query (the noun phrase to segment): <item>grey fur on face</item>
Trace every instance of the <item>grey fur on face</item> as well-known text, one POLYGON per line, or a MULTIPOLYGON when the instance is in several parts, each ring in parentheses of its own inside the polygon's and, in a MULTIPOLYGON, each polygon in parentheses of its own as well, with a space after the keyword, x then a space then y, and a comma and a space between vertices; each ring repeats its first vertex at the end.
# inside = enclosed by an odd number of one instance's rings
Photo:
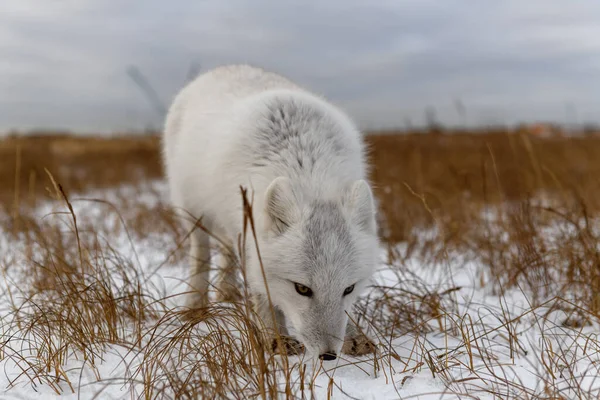
POLYGON ((311 211, 304 226, 303 254, 306 258, 305 262, 307 266, 311 266, 315 271, 331 269, 334 265, 341 265, 349 263, 353 258, 352 241, 348 227, 339 205, 332 202, 312 202, 311 211))

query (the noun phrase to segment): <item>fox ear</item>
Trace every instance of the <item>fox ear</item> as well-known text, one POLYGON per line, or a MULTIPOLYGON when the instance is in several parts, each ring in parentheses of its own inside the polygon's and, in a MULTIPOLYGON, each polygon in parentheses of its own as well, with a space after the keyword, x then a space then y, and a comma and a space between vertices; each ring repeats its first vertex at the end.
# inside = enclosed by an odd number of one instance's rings
POLYGON ((270 229, 279 235, 284 232, 291 226, 299 220, 299 210, 296 203, 290 180, 286 177, 280 176, 272 181, 266 190, 265 201, 265 205, 270 229))
POLYGON ((352 222, 358 226, 362 230, 374 234, 376 233, 376 224, 374 200, 370 186, 366 181, 361 179, 354 182, 349 189, 347 196, 347 207, 350 213, 352 222))

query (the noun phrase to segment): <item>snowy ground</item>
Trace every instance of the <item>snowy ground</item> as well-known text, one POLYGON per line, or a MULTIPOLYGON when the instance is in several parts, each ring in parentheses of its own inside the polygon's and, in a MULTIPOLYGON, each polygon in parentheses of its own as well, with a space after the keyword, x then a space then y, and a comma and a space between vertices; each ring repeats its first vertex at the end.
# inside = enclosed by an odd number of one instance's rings
MULTIPOLYGON (((382 250, 382 264, 376 278, 379 288, 373 290, 365 304, 373 320, 389 321, 404 310, 404 305, 394 308, 394 298, 386 303, 375 303, 379 297, 398 295, 397 301, 414 301, 408 309, 427 314, 412 322, 402 314, 397 316, 399 321, 406 321, 406 326, 387 326, 374 333, 380 345, 379 359, 338 360, 324 363, 314 380, 308 378, 315 372, 311 365, 306 373, 306 397, 369 399, 506 399, 550 398, 550 393, 559 393, 565 398, 597 398, 600 356, 597 325, 575 328, 563 326, 564 315, 558 310, 543 318, 548 306, 532 309, 528 293, 514 290, 497 297, 487 287, 480 287, 482 266, 450 254, 443 263, 432 264, 413 257, 390 266, 385 262, 382 250), (436 315, 430 307, 433 296, 437 299, 441 311, 436 315)), ((42 346, 27 338, 14 319, 15 309, 25 301, 30 261, 40 249, 20 238, 3 233, 0 219, 0 266, 5 277, 0 283, 0 399, 44 398, 87 399, 93 398, 112 399, 143 398, 146 382, 133 374, 146 353, 143 347, 155 343, 149 335, 142 339, 143 346, 133 349, 129 345, 140 332, 139 327, 125 327, 120 335, 132 337, 122 345, 111 343, 98 348, 99 356, 93 363, 70 351, 65 357, 66 373, 53 387, 46 380, 30 379, 32 370, 23 370, 23 359, 35 360, 42 346)), ((111 206, 101 203, 71 199, 82 239, 92 227, 105 249, 110 244, 111 254, 119 255, 119 262, 128 264, 139 273, 137 277, 146 284, 145 293, 161 301, 162 312, 182 305, 186 274, 185 259, 180 256, 172 257, 174 235, 168 233, 169 226, 159 221, 160 229, 153 230, 152 209, 167 197, 163 182, 156 182, 141 188, 127 188, 90 193, 86 198, 104 198, 118 205, 126 199, 135 199, 136 207, 144 209, 145 213, 124 213, 122 222, 111 206), (125 229, 132 222, 149 228, 141 232, 125 229)), ((53 206, 46 205, 37 209, 35 214, 43 223, 68 229, 71 216, 67 214, 49 216, 53 206)), ((168 364, 177 371, 189 372, 189 364, 168 364)), ((142 330, 147 333, 153 328, 162 326, 152 319, 142 330)), ((290 381, 299 386, 299 372, 297 368, 292 371, 290 381)), ((114 277, 115 291, 124 281, 122 277, 114 277)), ((172 329, 178 323, 170 321, 163 329, 172 329)), ((244 397, 241 393, 231 393, 231 398, 244 397)), ((76 246, 72 239, 65 238, 71 246, 76 246)), ((57 209, 65 212, 64 204, 57 209)))

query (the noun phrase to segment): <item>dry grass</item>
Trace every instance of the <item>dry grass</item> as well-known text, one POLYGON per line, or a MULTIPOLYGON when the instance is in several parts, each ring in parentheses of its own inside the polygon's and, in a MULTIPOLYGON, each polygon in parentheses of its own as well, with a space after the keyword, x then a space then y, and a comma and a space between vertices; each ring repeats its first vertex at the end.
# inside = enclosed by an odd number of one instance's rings
MULTIPOLYGON (((600 261, 597 216, 600 204, 600 136, 546 139, 504 132, 482 134, 426 135, 370 135, 373 177, 382 214, 382 236, 389 246, 387 268, 396 277, 394 285, 377 284, 358 305, 361 322, 380 344, 377 357, 340 360, 373 376, 383 377, 400 394, 416 374, 425 371, 444 382, 445 391, 466 399, 491 393, 502 399, 541 399, 596 398, 600 340, 588 330, 597 329, 600 312, 600 261), (482 299, 464 300, 464 288, 452 279, 456 272, 475 264, 478 284, 499 297, 500 304, 477 303, 482 299), (540 383, 532 389, 506 360, 529 362, 540 383), (425 268, 448 276, 437 287, 417 272, 425 268), (527 302, 519 311, 509 310, 506 300, 521 293, 527 302), (444 347, 431 338, 443 337, 444 347)), ((5 296, 11 299, 11 309, 0 310, 0 360, 11 360, 22 372, 8 383, 30 382, 33 387, 50 387, 55 393, 78 392, 77 376, 83 365, 101 379, 103 359, 117 347, 122 360, 120 381, 134 398, 308 398, 346 392, 336 381, 336 367, 305 366, 296 359, 276 356, 261 345, 261 328, 254 320, 248 303, 215 305, 187 319, 171 293, 161 285, 159 267, 151 271, 139 269, 149 255, 127 250, 142 242, 160 254, 157 266, 185 265, 186 234, 158 192, 150 204, 139 200, 151 190, 147 187, 104 202, 76 199, 83 192, 130 183, 143 186, 147 180, 162 177, 157 137, 99 139, 52 136, 8 139, 0 143, 0 195, 2 230, 8 235, 0 266, 7 280, 5 296), (43 219, 35 205, 50 199, 57 209, 43 219), (319 369, 329 377, 326 389, 315 378, 319 369), (116 243, 116 237, 126 238, 126 243, 116 243)))
POLYGON ((600 208, 600 136, 545 139, 523 134, 490 133, 483 135, 373 136, 374 180, 387 230, 381 233, 390 243, 407 242, 410 250, 415 249, 431 257, 445 257, 451 252, 469 255, 488 266, 489 279, 500 291, 524 283, 536 295, 543 297, 556 293, 576 293, 578 298, 596 316, 600 315, 600 277, 597 228, 594 220, 600 208), (434 228, 436 233, 423 243, 419 230, 434 228), (564 288, 548 285, 558 276, 568 278, 564 288))
POLYGON ((111 187, 126 182, 137 182, 142 180, 160 177, 162 173, 159 149, 159 138, 155 136, 123 136, 113 139, 106 139, 95 137, 78 137, 69 135, 47 134, 10 137, 0 141, 0 183, 3 187, 0 191, 0 203, 32 204, 41 198, 48 198, 46 169, 70 191, 79 192, 91 188, 111 187))

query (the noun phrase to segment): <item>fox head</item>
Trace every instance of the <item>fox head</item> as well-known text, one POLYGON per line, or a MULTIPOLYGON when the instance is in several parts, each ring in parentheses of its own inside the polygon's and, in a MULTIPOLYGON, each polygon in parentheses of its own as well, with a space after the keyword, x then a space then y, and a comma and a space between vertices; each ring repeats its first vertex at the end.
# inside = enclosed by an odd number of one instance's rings
POLYGON ((374 201, 370 187, 365 180, 356 180, 331 200, 303 200, 300 189, 295 192, 290 179, 278 176, 268 187, 265 194, 265 225, 260 250, 272 302, 284 315, 291 334, 304 344, 310 356, 331 359, 340 354, 344 339, 348 317, 354 302, 368 284, 376 264, 378 245, 374 201))

